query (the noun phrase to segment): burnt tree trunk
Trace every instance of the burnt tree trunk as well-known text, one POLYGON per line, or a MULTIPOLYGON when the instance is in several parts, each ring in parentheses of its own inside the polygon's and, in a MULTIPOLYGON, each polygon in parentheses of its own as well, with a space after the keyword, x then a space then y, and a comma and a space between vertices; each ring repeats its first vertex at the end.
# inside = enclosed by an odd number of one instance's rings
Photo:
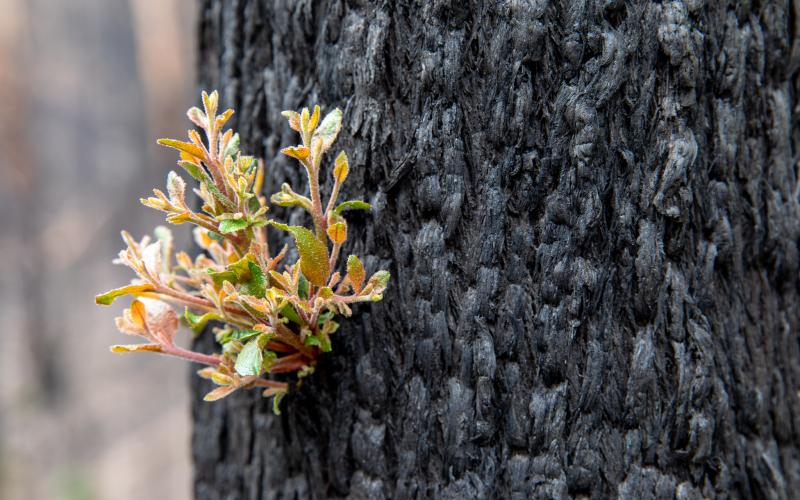
MULTIPOLYGON (((642 498, 788 498, 800 492, 800 315, 797 92, 800 57, 800 6, 791 2, 729 1, 648 2, 619 0, 547 1, 205 1, 201 2, 199 60, 201 87, 220 90, 225 104, 234 107, 245 149, 268 159, 271 192, 286 178, 302 186, 303 174, 277 151, 297 141, 279 111, 316 103, 345 110, 340 146, 348 151, 352 165, 345 196, 363 197, 374 205, 370 214, 352 217, 348 251, 366 256, 369 270, 385 267, 394 275, 383 302, 359 307, 334 338, 334 349, 300 391, 285 398, 280 418, 255 390, 215 403, 194 402, 195 490, 199 499, 330 498, 561 498, 571 496, 642 498)), ((195 378, 198 396, 210 388, 195 378)))

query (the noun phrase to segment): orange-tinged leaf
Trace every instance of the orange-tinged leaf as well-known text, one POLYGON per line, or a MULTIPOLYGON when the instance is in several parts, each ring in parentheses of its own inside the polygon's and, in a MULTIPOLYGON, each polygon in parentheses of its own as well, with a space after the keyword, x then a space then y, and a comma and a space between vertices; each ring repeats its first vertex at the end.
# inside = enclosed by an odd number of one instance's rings
POLYGON ((330 225, 327 230, 327 233, 332 242, 338 245, 340 245, 344 243, 347 237, 347 228, 345 222, 337 222, 337 223, 330 225))
POLYGON ((233 378, 227 375, 218 372, 214 372, 210 377, 212 381, 218 385, 226 386, 233 383, 233 378))
POLYGON ((238 387, 231 385, 219 387, 208 393, 204 397, 204 401, 215 401, 223 398, 235 391, 238 387))
POLYGON ((184 151, 180 151, 180 156, 181 160, 188 162, 196 166, 199 166, 201 162, 201 159, 184 151))
POLYGON ((354 255, 350 255, 347 260, 347 276, 353 289, 357 294, 361 292, 366 276, 364 266, 358 257, 354 255))
POLYGON ((192 129, 191 129, 187 131, 187 134, 193 144, 202 150, 203 148, 203 144, 202 139, 200 135, 196 130, 192 129))
POLYGON ((185 142, 171 139, 158 139, 158 144, 178 150, 189 154, 196 157, 200 158, 204 157, 204 153, 202 149, 194 144, 189 142, 185 142))
POLYGON ((215 127, 217 130, 221 129, 234 113, 234 109, 228 109, 217 117, 215 123, 215 127))
POLYGON ((206 379, 211 379, 213 375, 213 374, 217 373, 217 369, 214 367, 206 367, 201 369, 196 372, 199 377, 206 379))
POLYGON ((347 156, 343 150, 337 156, 335 160, 335 165, 333 171, 333 176, 337 184, 342 184, 348 176, 349 170, 349 164, 347 156))
POLYGON ((281 113, 289 122, 289 126, 294 130, 300 132, 301 130, 301 126, 300 122, 301 118, 300 114, 295 111, 288 111, 288 110, 281 113))
POLYGON ((203 104, 205 111, 210 123, 215 119, 217 110, 219 94, 216 90, 209 94, 203 90, 202 94, 202 98, 203 104))
POLYGON ((110 347, 111 352, 118 353, 143 352, 162 352, 162 347, 157 344, 130 344, 128 345, 114 345, 110 347))
POLYGON ((138 302, 146 302, 146 313, 145 317, 148 331, 153 338, 163 344, 168 345, 172 345, 174 336, 178 330, 179 322, 178 316, 174 309, 168 304, 160 300, 150 299, 145 298, 138 302))
POLYGON ((283 148, 281 152, 286 155, 292 157, 301 161, 305 160, 310 154, 310 149, 304 146, 297 146, 295 147, 291 147, 283 148))
POLYGON ((138 300, 134 300, 130 308, 130 319, 135 326, 143 329, 147 329, 146 322, 146 310, 144 304, 138 300))
POLYGON ((320 108, 318 105, 314 105, 314 110, 309 120, 308 127, 308 131, 313 131, 316 127, 319 122, 320 114, 320 108))
POLYGON ((303 108, 301 113, 301 117, 300 121, 301 125, 301 130, 303 134, 309 133, 308 132, 308 124, 310 116, 308 108, 303 108))
POLYGON ((121 296, 130 294, 133 295, 137 295, 154 290, 153 286, 149 284, 136 284, 134 285, 129 285, 109 291, 95 297, 96 304, 101 305, 110 305, 117 298, 121 296))

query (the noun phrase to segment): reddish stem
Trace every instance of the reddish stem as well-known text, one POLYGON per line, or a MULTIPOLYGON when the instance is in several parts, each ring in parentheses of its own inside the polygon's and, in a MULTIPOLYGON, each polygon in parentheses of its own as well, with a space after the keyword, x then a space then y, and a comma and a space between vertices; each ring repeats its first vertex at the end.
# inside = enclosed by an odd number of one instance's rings
POLYGON ((162 353, 168 355, 174 356, 198 363, 213 366, 217 366, 221 363, 217 357, 184 349, 175 345, 170 346, 162 345, 162 353))

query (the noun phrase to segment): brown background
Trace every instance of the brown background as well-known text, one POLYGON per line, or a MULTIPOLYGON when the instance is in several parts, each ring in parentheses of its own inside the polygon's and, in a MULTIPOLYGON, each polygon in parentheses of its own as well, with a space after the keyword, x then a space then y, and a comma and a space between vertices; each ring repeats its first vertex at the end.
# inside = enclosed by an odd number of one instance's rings
POLYGON ((155 137, 183 135, 188 126, 183 113, 194 100, 194 6, 190 0, 78 0, 60 1, 0 0, 0 257, 0 499, 103 499, 186 498, 190 497, 189 423, 186 364, 161 358, 111 355, 107 345, 129 341, 113 327, 113 318, 123 305, 103 309, 93 304, 93 294, 125 283, 131 275, 110 263, 121 246, 119 229, 126 228, 139 237, 162 219, 137 203, 138 198, 160 184, 174 161, 172 154, 155 148, 155 137))

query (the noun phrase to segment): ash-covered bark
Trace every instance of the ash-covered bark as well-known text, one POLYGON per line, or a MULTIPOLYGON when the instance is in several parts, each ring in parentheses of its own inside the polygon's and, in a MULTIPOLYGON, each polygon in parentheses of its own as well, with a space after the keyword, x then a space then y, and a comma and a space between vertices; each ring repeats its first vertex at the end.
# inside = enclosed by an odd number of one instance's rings
MULTIPOLYGON (((278 113, 313 103, 343 107, 346 120, 339 144, 350 154, 352 169, 345 195, 364 196, 374 207, 371 214, 352 218, 348 251, 367 256, 368 269, 388 268, 394 275, 384 302, 360 307, 335 337, 334 349, 300 391, 286 398, 279 418, 256 392, 239 394, 219 403, 194 403, 197 498, 554 498, 572 496, 643 498, 753 497, 786 499, 800 491, 800 316, 797 94, 800 57, 798 4, 783 2, 499 1, 206 1, 202 2, 199 61, 202 87, 220 89, 226 105, 235 106, 245 148, 267 158, 272 191, 285 179, 302 184, 301 172, 277 152, 297 139, 278 113)), ((209 387, 195 380, 198 396, 209 387)))

